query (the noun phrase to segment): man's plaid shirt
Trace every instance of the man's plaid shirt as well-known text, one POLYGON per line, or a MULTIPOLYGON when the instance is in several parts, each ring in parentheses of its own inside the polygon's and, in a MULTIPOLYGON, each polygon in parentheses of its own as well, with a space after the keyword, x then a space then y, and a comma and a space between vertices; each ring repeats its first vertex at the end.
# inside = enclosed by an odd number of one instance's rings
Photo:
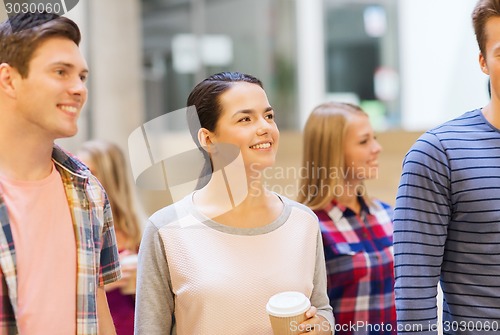
MULTIPOLYGON (((65 189, 74 227, 77 251, 77 290, 76 323, 77 335, 93 335, 98 333, 96 291, 97 287, 117 280, 121 276, 113 224, 110 206, 106 194, 97 180, 85 166, 58 147, 54 146, 52 157, 56 167, 61 176, 65 189)), ((16 317, 17 299, 16 252, 6 206, 3 199, 3 190, 0 184, 0 334, 17 334, 16 317)))

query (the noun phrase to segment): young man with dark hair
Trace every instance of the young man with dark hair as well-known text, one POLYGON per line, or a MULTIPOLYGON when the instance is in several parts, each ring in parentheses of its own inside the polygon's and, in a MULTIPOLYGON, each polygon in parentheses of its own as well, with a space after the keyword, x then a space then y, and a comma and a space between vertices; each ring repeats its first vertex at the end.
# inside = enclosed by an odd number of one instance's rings
POLYGON ((88 73, 87 65, 79 50, 80 32, 74 21, 53 14, 31 13, 13 16, 0 25, 0 264, 0 334, 75 334, 80 335, 115 334, 103 286, 118 279, 120 274, 116 242, 110 208, 106 194, 96 179, 82 163, 53 143, 56 139, 73 136, 77 131, 77 119, 87 98, 86 80, 88 73))
POLYGON ((472 14, 473 24, 480 51, 479 62, 482 71, 490 77, 491 99, 486 106, 470 111, 427 132, 415 143, 405 158, 394 214, 395 290, 399 334, 437 334, 437 286, 439 281, 443 291, 443 330, 445 334, 475 335, 487 333, 496 335, 500 329, 500 111, 500 0, 479 0, 472 14))

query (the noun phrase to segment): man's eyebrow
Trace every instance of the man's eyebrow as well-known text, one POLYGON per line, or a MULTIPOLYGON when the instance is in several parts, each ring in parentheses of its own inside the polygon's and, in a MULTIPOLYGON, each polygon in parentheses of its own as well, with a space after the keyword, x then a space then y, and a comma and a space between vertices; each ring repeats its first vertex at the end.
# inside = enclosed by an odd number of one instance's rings
POLYGON ((500 51, 500 44, 498 44, 493 47, 493 52, 497 52, 500 51))

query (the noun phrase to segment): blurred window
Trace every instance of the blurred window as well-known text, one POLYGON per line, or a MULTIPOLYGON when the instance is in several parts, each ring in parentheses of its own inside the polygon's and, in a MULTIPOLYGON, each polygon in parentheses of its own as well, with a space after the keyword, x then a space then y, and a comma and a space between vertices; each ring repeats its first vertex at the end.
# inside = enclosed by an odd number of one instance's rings
POLYGON ((333 100, 352 102, 361 105, 365 111, 369 113, 374 127, 380 130, 400 125, 400 108, 397 22, 397 0, 324 0, 325 19, 326 83, 328 99, 333 100))
MULTIPOLYGON (((277 121, 280 129, 298 129, 296 73, 295 2, 287 0, 142 0, 144 68, 145 91, 147 120, 184 107, 189 93, 196 83, 210 75, 222 71, 239 71, 254 75, 263 81, 269 100, 277 112, 277 121)), ((171 123, 170 128, 175 129, 176 125, 171 123)))

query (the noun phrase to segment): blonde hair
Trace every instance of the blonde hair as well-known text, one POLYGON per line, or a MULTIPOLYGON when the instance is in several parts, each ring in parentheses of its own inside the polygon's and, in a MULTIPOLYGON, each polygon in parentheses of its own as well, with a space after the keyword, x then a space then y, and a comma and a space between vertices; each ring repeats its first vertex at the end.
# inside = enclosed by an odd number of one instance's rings
MULTIPOLYGON (((302 168, 305 173, 301 177, 298 199, 297 200, 314 210, 323 208, 333 200, 338 198, 336 190, 344 189, 346 171, 345 152, 345 137, 350 117, 354 115, 368 115, 359 107, 352 104, 345 103, 327 102, 319 105, 313 109, 306 123, 304 131, 304 143, 302 168)), ((371 205, 370 199, 366 195, 364 184, 360 184, 361 190, 360 195, 371 205)))
POLYGON ((92 174, 96 176, 104 188, 108 196, 113 216, 115 230, 121 232, 125 237, 125 247, 132 250, 136 249, 139 245, 141 238, 140 220, 136 205, 136 200, 134 191, 127 167, 127 163, 123 151, 116 144, 102 140, 92 140, 84 143, 76 155, 89 158, 83 160, 90 165, 92 174))

